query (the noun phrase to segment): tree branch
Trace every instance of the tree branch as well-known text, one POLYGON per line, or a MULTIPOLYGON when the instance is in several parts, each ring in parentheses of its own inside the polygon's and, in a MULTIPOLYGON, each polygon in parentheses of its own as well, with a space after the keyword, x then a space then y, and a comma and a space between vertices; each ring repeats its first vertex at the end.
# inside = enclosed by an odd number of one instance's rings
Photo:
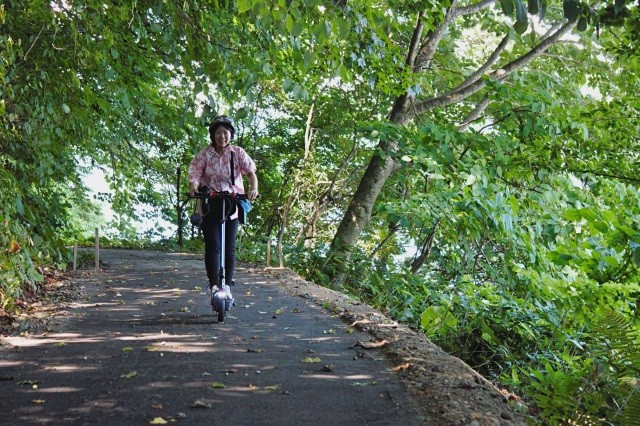
POLYGON ((458 127, 458 131, 462 132, 466 130, 470 125, 474 121, 480 117, 482 113, 486 110, 490 102, 489 97, 485 95, 483 98, 469 114, 465 118, 458 127))
POLYGON ((480 2, 467 6, 459 8, 455 10, 455 17, 463 16, 475 13, 479 11, 492 5, 498 1, 496 0, 481 0, 480 2))
MULTIPOLYGON (((528 52, 497 70, 489 74, 490 77, 501 80, 528 64, 541 55, 576 25, 576 21, 565 23, 553 34, 542 41, 528 52)), ((421 114, 435 108, 447 106, 467 98, 485 87, 486 84, 484 80, 480 79, 464 87, 459 86, 444 95, 428 99, 417 104, 415 110, 417 114, 421 114)))
POLYGON ((501 53, 505 50, 510 39, 510 33, 507 33, 503 38, 483 65, 465 79, 457 88, 460 89, 466 87, 476 81, 490 68, 497 62, 499 58, 501 53))
POLYGON ((418 72, 428 67, 436 51, 438 45, 450 24, 455 18, 456 5, 458 0, 452 0, 451 5, 447 11, 443 22, 430 32, 422 44, 416 62, 413 67, 413 72, 418 72))
POLYGON ((626 177, 628 176, 617 175, 600 172, 587 170, 575 170, 569 169, 570 173, 581 174, 590 174, 595 176, 609 178, 619 180, 627 181, 636 184, 640 184, 640 179, 636 178, 626 177))
POLYGON ((416 59, 418 52, 418 47, 422 34, 423 29, 424 27, 422 23, 423 13, 421 10, 418 15, 416 25, 413 32, 412 37, 408 51, 406 61, 407 65, 413 68, 415 64, 416 59))

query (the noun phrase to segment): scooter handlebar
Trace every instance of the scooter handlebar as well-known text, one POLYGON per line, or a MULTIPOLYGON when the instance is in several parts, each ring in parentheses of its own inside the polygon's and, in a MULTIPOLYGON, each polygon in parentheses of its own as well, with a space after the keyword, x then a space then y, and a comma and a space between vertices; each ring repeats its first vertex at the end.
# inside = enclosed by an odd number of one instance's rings
POLYGON ((191 194, 187 195, 191 198, 204 199, 218 199, 222 198, 239 199, 248 199, 247 195, 242 193, 232 193, 228 191, 200 191, 195 194, 191 194))

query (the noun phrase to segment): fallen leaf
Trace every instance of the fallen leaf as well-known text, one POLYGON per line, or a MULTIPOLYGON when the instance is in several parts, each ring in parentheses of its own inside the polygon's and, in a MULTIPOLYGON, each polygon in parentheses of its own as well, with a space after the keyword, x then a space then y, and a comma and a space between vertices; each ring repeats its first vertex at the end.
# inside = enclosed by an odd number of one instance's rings
POLYGON ((162 410, 163 408, 162 404, 159 403, 157 404, 152 405, 152 408, 159 410, 162 410))
POLYGON ((404 363, 393 368, 392 371, 395 372, 405 371, 409 369, 410 368, 410 364, 408 363, 404 363))
POLYGON ((321 358, 317 357, 314 358, 308 357, 301 359, 301 362, 306 363, 317 363, 321 362, 321 358))
POLYGON ((133 351, 133 348, 131 347, 124 347, 123 346, 122 351, 126 352, 133 351))
POLYGON ((225 387, 227 386, 220 382, 213 382, 211 386, 215 389, 222 389, 227 388, 225 387))
POLYGON ((21 247, 17 241, 13 240, 12 240, 10 244, 10 245, 9 249, 4 252, 7 253, 14 253, 18 252, 21 248, 21 247))
POLYGON ((280 389, 280 385, 276 384, 276 385, 267 386, 266 385, 265 390, 269 390, 276 391, 279 389, 280 389))
POLYGON ((354 322, 349 326, 354 327, 359 325, 370 324, 373 322, 369 320, 358 320, 354 322))
POLYGON ((63 341, 56 343, 56 346, 64 346, 67 344, 63 341))
POLYGON ((119 377, 129 379, 135 377, 137 375, 137 371, 132 371, 119 377))
POLYGON ((264 349, 247 349, 247 352, 250 353, 261 353, 265 351, 264 349))
POLYGON ((31 403, 37 404, 37 405, 41 404, 45 402, 45 400, 39 399, 35 399, 31 401, 33 402, 31 403))
POLYGON ((193 403, 192 408, 208 408, 208 409, 212 408, 212 405, 210 403, 206 403, 202 401, 198 400, 193 403))
POLYGON ((328 329, 330 330, 324 330, 323 333, 326 334, 334 334, 337 332, 333 329, 328 329))
POLYGON ((385 346, 389 344, 390 343, 386 340, 380 340, 382 341, 374 342, 365 342, 357 341, 357 343, 353 346, 360 347, 361 347, 365 349, 369 349, 380 348, 385 346))
POLYGON ((150 421, 150 424, 168 424, 168 422, 164 419, 161 417, 157 417, 150 421))
POLYGON ((273 313, 276 315, 280 315, 284 312, 283 311, 282 309, 278 309, 273 313))

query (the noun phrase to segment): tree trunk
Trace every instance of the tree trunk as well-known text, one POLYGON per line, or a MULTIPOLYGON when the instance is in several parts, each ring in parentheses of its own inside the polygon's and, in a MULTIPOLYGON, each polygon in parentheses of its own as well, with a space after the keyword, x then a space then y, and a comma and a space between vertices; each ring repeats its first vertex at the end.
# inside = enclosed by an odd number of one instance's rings
POLYGON ((434 226, 430 229, 421 246, 420 251, 414 258, 411 264, 411 273, 414 274, 422 267, 431 251, 432 246, 436 231, 442 219, 438 219, 434 226))
MULTIPOLYGON (((372 209, 385 183, 396 168, 396 162, 391 155, 387 155, 383 158, 376 153, 372 158, 332 241, 329 260, 325 272, 331 279, 331 287, 336 288, 343 287, 347 263, 351 255, 354 246, 362 230, 369 222, 372 209)), ((380 142, 378 146, 381 152, 394 152, 395 143, 380 142)))
POLYGON ((178 166, 176 172, 176 205, 177 221, 178 247, 182 250, 184 244, 183 235, 184 231, 183 210, 183 206, 180 202, 180 192, 181 170, 181 166, 178 166))
POLYGON ((279 261, 279 266, 284 268, 283 242, 285 231, 288 224, 288 218, 289 212, 296 200, 300 189, 300 183, 303 172, 310 156, 310 150, 313 133, 311 125, 312 119, 313 117, 314 105, 312 104, 307 117, 304 139, 304 154, 291 187, 291 191, 287 199, 282 212, 279 231, 278 234, 277 245, 279 261))

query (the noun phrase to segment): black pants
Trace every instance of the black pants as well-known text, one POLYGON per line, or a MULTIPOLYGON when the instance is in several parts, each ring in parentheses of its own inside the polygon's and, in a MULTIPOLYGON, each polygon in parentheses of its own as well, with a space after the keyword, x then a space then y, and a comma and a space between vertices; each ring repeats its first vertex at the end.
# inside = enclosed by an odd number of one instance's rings
MULTIPOLYGON (((204 218, 202 227, 204 236, 205 248, 205 265, 210 288, 217 285, 218 281, 220 263, 221 247, 221 231, 222 225, 217 214, 207 214, 204 218)), ((227 285, 231 285, 233 277, 235 264, 235 244, 238 227, 238 218, 225 222, 226 229, 225 240, 225 263, 224 267, 225 281, 227 285)))

